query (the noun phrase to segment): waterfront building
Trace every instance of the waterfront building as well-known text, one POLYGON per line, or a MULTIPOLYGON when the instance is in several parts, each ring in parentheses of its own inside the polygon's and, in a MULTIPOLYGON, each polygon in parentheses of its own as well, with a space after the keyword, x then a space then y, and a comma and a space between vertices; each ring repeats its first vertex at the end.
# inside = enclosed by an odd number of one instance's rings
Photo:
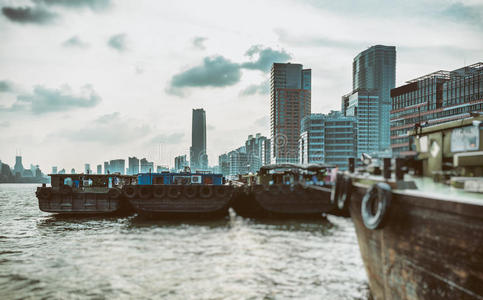
POLYGON ((187 155, 181 155, 176 157, 175 158, 175 170, 182 170, 187 166, 189 166, 189 162, 187 160, 187 155))
POLYGON ((146 158, 142 158, 140 161, 140 168, 141 173, 147 173, 154 172, 154 162, 149 162, 146 158))
POLYGON ((116 159, 114 160, 110 160, 109 165, 109 171, 110 173, 114 173, 125 174, 125 160, 123 159, 116 159))
POLYGON ((206 114, 204 109, 193 109, 192 114, 192 144, 190 148, 190 166, 193 171, 197 170, 206 170, 208 167, 208 158, 206 148, 206 114))
POLYGON ((245 147, 247 155, 248 171, 254 173, 258 172, 261 167, 266 164, 267 158, 270 159, 270 147, 267 148, 267 138, 258 133, 254 136, 249 134, 247 141, 245 143, 245 147))
POLYGON ((92 172, 92 170, 90 168, 90 164, 86 163, 85 165, 84 174, 91 174, 92 172))
POLYGON ((483 61, 472 65, 463 67, 452 71, 446 71, 442 70, 431 73, 406 82, 406 84, 391 90, 392 105, 391 116, 391 145, 394 156, 415 155, 414 149, 410 149, 408 131, 420 126, 426 126, 469 117, 472 112, 483 112, 483 61))
POLYGON ((343 96, 344 110, 343 114, 346 116, 355 117, 357 121, 357 157, 360 157, 362 153, 373 155, 381 153, 380 143, 380 127, 379 108, 380 104, 378 92, 375 90, 359 90, 350 94, 343 96))
POLYGON ((97 166, 97 174, 102 174, 102 166, 103 165, 99 164, 97 166))
POLYGON ((301 122, 300 147, 300 164, 317 163, 328 164, 337 166, 341 169, 346 169, 348 165, 348 158, 357 156, 357 122, 355 117, 347 116, 343 116, 341 112, 336 111, 332 111, 328 114, 312 114, 303 118, 301 122))
MULTIPOLYGON (((369 147, 369 150, 383 156, 390 151, 390 122, 391 98, 390 93, 391 89, 395 87, 396 61, 396 50, 394 46, 375 45, 363 51, 356 56, 353 61, 353 91, 342 97, 342 111, 344 115, 348 115, 346 112, 350 99, 357 104, 364 103, 367 97, 371 97, 371 102, 376 102, 369 104, 370 110, 367 121, 377 124, 377 137, 374 142, 372 133, 367 136, 368 140, 361 139, 358 143, 367 144, 374 144, 378 147, 369 147), (361 101, 356 99, 360 97, 361 101)), ((356 117, 359 124, 359 117, 356 113, 351 115, 356 117)), ((358 152, 365 152, 364 147, 361 147, 358 152)))
POLYGON ((298 162, 299 158, 298 147, 298 141, 300 133, 300 120, 311 113, 311 69, 303 69, 302 64, 280 63, 273 63, 271 71, 270 106, 271 138, 271 163, 298 162))
POLYGON ((52 174, 57 174, 58 170, 58 167, 57 166, 53 166, 52 169, 52 174))
POLYGON ((230 166, 229 173, 228 175, 234 177, 240 174, 247 174, 248 172, 248 157, 245 146, 242 146, 235 150, 229 152, 228 155, 229 162, 230 166))
POLYGON ((223 173, 223 176, 228 176, 230 173, 230 160, 228 154, 225 153, 225 154, 220 155, 218 160, 219 166, 219 170, 222 175, 223 173))
POLYGON ((24 171, 24 168, 22 162, 22 156, 16 156, 14 168, 13 172, 15 176, 21 177, 24 171))
POLYGON ((127 175, 135 175, 139 173, 140 167, 140 160, 135 157, 128 157, 128 166, 127 175))

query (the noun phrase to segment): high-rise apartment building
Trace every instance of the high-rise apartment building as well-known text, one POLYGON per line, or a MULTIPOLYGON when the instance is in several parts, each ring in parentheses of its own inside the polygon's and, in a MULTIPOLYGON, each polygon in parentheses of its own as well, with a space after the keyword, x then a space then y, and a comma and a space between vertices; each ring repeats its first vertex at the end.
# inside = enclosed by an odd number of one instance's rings
POLYGON ((189 166, 189 164, 187 160, 187 156, 185 155, 182 155, 175 157, 175 170, 180 171, 178 170, 182 170, 187 166, 189 166))
POLYGON ((280 163, 289 162, 296 163, 299 159, 298 141, 300 133, 300 122, 302 118, 311 113, 311 69, 303 69, 302 64, 280 63, 273 63, 271 71, 270 110, 271 130, 271 149, 272 163, 280 163))
POLYGON ((92 172, 91 167, 90 169, 90 164, 86 163, 85 166, 84 170, 84 174, 91 174, 92 172))
POLYGON ((154 162, 150 162, 145 158, 144 158, 140 160, 140 165, 141 173, 152 173, 155 171, 154 166, 154 162))
POLYGON ((102 174, 102 166, 103 165, 99 164, 97 166, 97 174, 102 174))
POLYGON ((453 71, 445 71, 441 70, 409 81, 404 85, 391 90, 392 103, 391 118, 391 144, 394 157, 416 154, 414 149, 410 149, 408 131, 420 126, 426 126, 469 117, 471 112, 483 112, 483 61, 475 64, 457 69, 453 71))
POLYGON ((53 166, 52 169, 52 174, 57 174, 58 172, 58 167, 57 166, 53 166))
POLYGON ((300 147, 300 164, 315 163, 322 163, 334 165, 342 169, 347 169, 348 158, 357 156, 357 122, 355 117, 349 117, 343 116, 340 112, 332 111, 328 114, 312 114, 303 118, 301 124, 300 147))
MULTIPOLYGON (((357 141, 364 144, 372 143, 376 143, 377 147, 374 152, 382 153, 390 151, 390 117, 391 103, 390 90, 395 87, 396 61, 396 50, 394 46, 375 45, 360 53, 354 58, 353 65, 353 92, 342 97, 342 110, 344 115, 348 115, 345 110, 348 106, 349 98, 354 102, 359 96, 366 97, 370 96, 372 100, 377 101, 377 110, 373 112, 373 108, 371 105, 371 115, 366 121, 373 123, 378 128, 376 141, 364 140, 364 136, 357 141), (357 97, 351 95, 358 93, 357 97)), ((360 151, 364 152, 364 147, 358 147, 360 151)), ((354 115, 359 121, 359 115, 354 115)), ((357 109, 356 113, 362 110, 357 109)))
POLYGON ((198 169, 205 170, 208 168, 208 158, 206 150, 206 114, 204 109, 193 109, 192 114, 192 145, 190 148, 190 166, 193 171, 198 169))
POLYGON ((130 175, 135 175, 139 173, 140 165, 140 160, 135 157, 128 157, 128 170, 127 174, 130 175))
POLYGON ((109 174, 110 172, 110 166, 108 161, 107 161, 105 162, 104 163, 104 174, 109 174))
POLYGON ((114 173, 125 174, 125 160, 123 159, 117 159, 115 160, 111 160, 109 163, 109 169, 110 173, 114 173))
POLYGON ((22 156, 16 156, 15 161, 14 169, 13 172, 15 176, 22 176, 23 171, 24 173, 24 168, 22 162, 22 156))
POLYGON ((248 171, 254 173, 258 172, 261 167, 267 163, 267 157, 270 158, 270 147, 267 148, 267 140, 270 141, 265 136, 261 136, 258 132, 255 136, 249 134, 247 141, 245 142, 245 146, 247 155, 248 171))

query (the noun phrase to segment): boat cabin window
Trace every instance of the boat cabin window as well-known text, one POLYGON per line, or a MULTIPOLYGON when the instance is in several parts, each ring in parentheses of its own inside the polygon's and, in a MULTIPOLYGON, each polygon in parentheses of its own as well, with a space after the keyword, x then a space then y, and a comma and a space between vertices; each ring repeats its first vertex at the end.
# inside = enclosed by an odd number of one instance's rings
POLYGON ((173 179, 173 184, 190 184, 191 180, 191 177, 189 176, 174 176, 173 179))
POLYGON ((200 175, 195 175, 191 176, 191 183, 194 184, 201 184, 202 182, 202 176, 200 175))
POLYGON ((62 184, 72 187, 73 183, 72 179, 70 177, 66 177, 64 180, 64 183, 62 184))

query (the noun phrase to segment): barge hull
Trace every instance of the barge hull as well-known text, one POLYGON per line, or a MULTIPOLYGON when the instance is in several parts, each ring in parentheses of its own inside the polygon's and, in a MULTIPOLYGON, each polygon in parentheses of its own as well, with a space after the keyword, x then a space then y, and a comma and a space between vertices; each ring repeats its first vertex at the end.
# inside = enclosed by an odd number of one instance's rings
POLYGON ((356 230, 360 251, 366 270, 373 299, 483 299, 483 206, 459 201, 445 201, 405 194, 397 191, 393 192, 390 209, 384 228, 372 230, 366 228, 361 217, 361 201, 368 188, 358 184, 353 189, 349 210, 356 230))

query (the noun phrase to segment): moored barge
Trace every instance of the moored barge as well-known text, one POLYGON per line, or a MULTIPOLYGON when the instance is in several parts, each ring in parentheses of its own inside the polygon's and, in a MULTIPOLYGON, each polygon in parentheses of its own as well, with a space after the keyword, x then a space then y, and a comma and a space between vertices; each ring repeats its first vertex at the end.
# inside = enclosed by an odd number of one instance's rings
POLYGON ((321 217, 321 215, 334 209, 334 205, 330 202, 331 186, 328 172, 332 166, 314 164, 310 165, 284 164, 271 165, 263 166, 258 173, 250 179, 244 188, 244 192, 237 195, 234 199, 233 204, 233 208, 238 215, 250 218, 306 218, 321 217))
POLYGON ((333 191, 339 202, 347 202, 356 231, 361 254, 368 276, 370 289, 374 299, 483 299, 483 137, 482 116, 418 129, 411 132, 412 144, 417 152, 415 157, 396 160, 393 169, 389 159, 385 159, 381 175, 370 174, 362 170, 353 170, 339 177, 333 191))
POLYGON ((51 187, 48 187, 44 184, 36 189, 36 195, 38 199, 39 209, 44 212, 64 214, 97 214, 124 213, 128 214, 134 212, 127 200, 122 195, 122 188, 135 183, 135 176, 131 176, 115 174, 51 174, 51 187))
POLYGON ((186 171, 187 172, 173 173, 168 172, 160 173, 146 173, 138 175, 138 181, 136 185, 126 186, 123 190, 123 194, 129 201, 136 211, 141 215, 149 217, 187 216, 190 217, 210 217, 223 216, 227 215, 234 189, 232 185, 224 184, 224 177, 220 174, 214 174, 206 172, 197 172, 193 173, 186 171))

